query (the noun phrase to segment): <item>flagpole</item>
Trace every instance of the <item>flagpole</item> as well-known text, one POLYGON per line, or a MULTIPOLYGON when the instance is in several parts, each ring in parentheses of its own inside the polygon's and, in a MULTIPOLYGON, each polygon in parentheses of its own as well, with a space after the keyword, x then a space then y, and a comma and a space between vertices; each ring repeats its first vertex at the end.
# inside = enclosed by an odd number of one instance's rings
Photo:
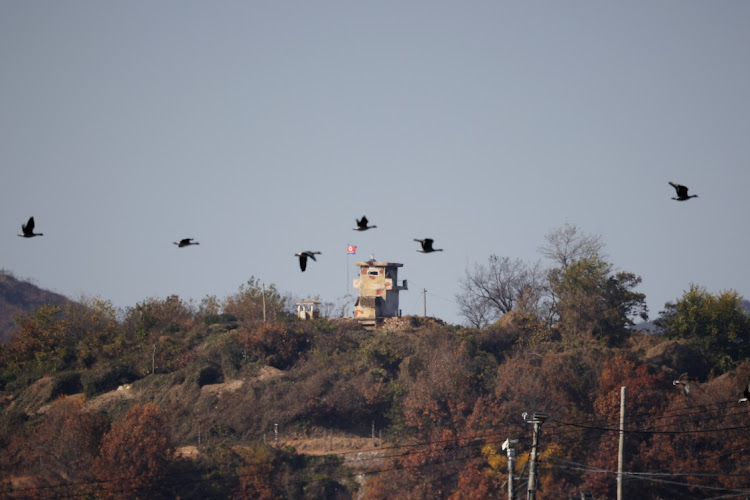
POLYGON ((345 297, 350 296, 350 290, 349 286, 351 286, 350 280, 349 269, 350 265, 349 260, 349 256, 353 254, 356 255, 357 246, 347 243, 347 279, 346 292, 345 297))
POLYGON ((349 279, 349 250, 348 252, 349 243, 347 243, 347 257, 346 261, 347 275, 347 282, 346 286, 345 297, 346 297, 349 291, 348 287, 349 279))

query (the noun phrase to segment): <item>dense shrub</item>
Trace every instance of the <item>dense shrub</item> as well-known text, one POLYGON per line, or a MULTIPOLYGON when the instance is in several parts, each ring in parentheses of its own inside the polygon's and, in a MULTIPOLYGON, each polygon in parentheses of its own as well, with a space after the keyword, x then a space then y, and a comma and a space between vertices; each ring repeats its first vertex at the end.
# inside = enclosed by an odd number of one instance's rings
POLYGON ((98 496, 109 498, 173 498, 174 494, 169 491, 170 482, 163 480, 174 458, 174 448, 170 439, 166 420, 157 406, 151 403, 133 405, 124 416, 113 424, 111 430, 103 436, 99 455, 94 462, 93 467, 100 482, 98 496))
POLYGON ((299 324, 275 322, 277 323, 260 323, 253 331, 245 333, 240 336, 240 342, 251 352, 254 357, 264 360, 266 364, 281 369, 285 369, 289 367, 305 352, 310 349, 311 341, 310 335, 299 324))

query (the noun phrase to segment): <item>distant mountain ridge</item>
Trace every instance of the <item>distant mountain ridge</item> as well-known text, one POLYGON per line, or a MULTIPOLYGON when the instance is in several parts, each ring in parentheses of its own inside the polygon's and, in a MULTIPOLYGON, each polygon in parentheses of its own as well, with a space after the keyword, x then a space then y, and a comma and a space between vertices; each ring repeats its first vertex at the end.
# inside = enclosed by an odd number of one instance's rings
POLYGON ((27 281, 19 280, 8 270, 0 269, 0 342, 5 342, 10 339, 15 323, 14 319, 18 314, 32 312, 44 305, 52 305, 63 306, 71 301, 65 296, 43 289, 27 281))

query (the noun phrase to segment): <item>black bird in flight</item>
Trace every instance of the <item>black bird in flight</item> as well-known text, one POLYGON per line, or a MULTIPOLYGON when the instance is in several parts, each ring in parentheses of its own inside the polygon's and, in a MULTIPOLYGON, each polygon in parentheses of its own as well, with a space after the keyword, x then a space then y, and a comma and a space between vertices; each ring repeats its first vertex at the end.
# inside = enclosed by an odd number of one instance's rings
POLYGON ((677 386, 681 386, 681 389, 686 393, 684 394, 689 394, 690 390, 690 382, 699 382, 698 378, 694 377, 689 377, 687 373, 682 373, 678 379, 673 381, 673 385, 677 386))
POLYGON ((192 245, 199 245, 199 242, 193 241, 193 238, 186 238, 182 239, 178 242, 172 242, 180 248, 192 245))
POLYGON ((294 255, 299 257, 299 262, 302 273, 306 270, 307 262, 308 257, 315 261, 316 261, 315 254, 322 254, 318 251, 303 251, 294 255))
POLYGON ((675 188, 677 196, 671 198, 674 200, 681 201, 685 201, 698 196, 697 194, 693 195, 688 195, 688 187, 672 182, 668 183, 675 188))
POLYGON ((22 224, 22 234, 17 235, 21 237, 29 238, 37 236, 43 236, 43 233, 35 233, 33 232, 35 225, 34 217, 32 215, 26 224, 22 224))
POLYGON ((748 382, 748 384, 745 388, 743 393, 743 397, 737 402, 747 402, 750 398, 750 382, 748 382))
POLYGON ((415 237, 414 241, 420 242, 422 249, 416 251, 423 253, 429 253, 437 251, 443 251, 443 249, 437 249, 433 248, 433 244, 434 240, 429 238, 423 239, 416 239, 415 237))
POLYGON ((374 225, 372 226, 368 226, 368 222, 369 222, 365 215, 360 219, 356 219, 357 227, 353 229, 359 231, 364 231, 370 229, 378 227, 374 225))

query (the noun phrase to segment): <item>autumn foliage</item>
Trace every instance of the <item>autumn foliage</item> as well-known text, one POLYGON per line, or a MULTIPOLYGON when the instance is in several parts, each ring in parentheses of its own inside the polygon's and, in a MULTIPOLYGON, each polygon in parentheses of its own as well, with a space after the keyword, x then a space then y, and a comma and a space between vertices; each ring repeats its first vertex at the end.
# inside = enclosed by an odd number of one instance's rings
POLYGON ((174 448, 171 442, 165 422, 156 405, 150 403, 133 405, 121 420, 114 423, 111 430, 103 437, 99 455, 93 464, 103 495, 110 498, 153 498, 160 495, 169 496, 161 488, 174 453, 174 448))
POLYGON ((287 368, 297 360, 310 346, 310 339, 308 334, 302 329, 290 323, 264 323, 256 324, 251 330, 241 334, 239 340, 252 356, 259 358, 269 365, 281 369, 287 368))
POLYGON ((518 497, 526 495, 533 427, 524 417, 536 411, 549 415, 540 428, 536 483, 539 498, 566 499, 588 491, 595 499, 615 496, 621 387, 626 387, 624 447, 625 490, 629 498, 692 498, 737 494, 749 488, 750 415, 747 404, 738 402, 750 376, 745 317, 737 294, 712 295, 695 287, 664 311, 665 334, 639 334, 628 327, 643 308, 635 275, 618 274, 593 254, 558 267, 555 309, 517 305, 485 329, 466 328, 427 318, 397 318, 379 330, 365 330, 352 320, 326 318, 301 322, 283 312, 287 301, 272 288, 252 280, 229 300, 208 299, 197 308, 175 297, 148 299, 123 312, 100 300, 40 309, 20 317, 13 339, 0 348, 0 497, 195 498, 507 498, 509 460, 503 442, 517 439, 513 479, 518 497), (274 308, 275 318, 262 319, 263 296, 274 308))

